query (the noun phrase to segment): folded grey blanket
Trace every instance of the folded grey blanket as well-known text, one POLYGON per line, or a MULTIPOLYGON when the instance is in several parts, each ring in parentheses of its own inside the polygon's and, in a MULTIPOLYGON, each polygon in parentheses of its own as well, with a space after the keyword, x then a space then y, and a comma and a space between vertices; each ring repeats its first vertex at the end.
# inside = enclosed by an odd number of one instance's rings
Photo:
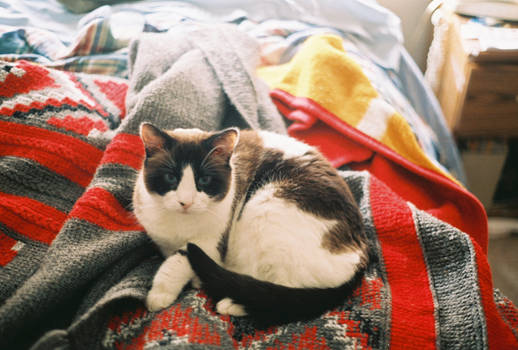
POLYGON ((257 43, 246 34, 231 25, 206 26, 194 24, 180 27, 166 35, 154 34, 144 34, 140 39, 133 42, 130 48, 130 86, 126 102, 129 113, 129 126, 123 126, 125 132, 135 131, 143 120, 151 120, 161 127, 196 127, 206 130, 214 130, 221 127, 234 126, 242 128, 260 128, 285 133, 284 122, 269 98, 267 85, 255 78, 255 71, 259 59, 257 43))
POLYGON ((27 142, 23 136, 16 140, 13 155, 2 160, 3 173, 0 192, 11 192, 12 211, 22 207, 24 222, 0 218, 0 230, 10 233, 1 243, 19 241, 7 250, 14 256, 0 263, 0 348, 9 349, 33 345, 36 350, 61 348, 94 349, 100 346, 108 317, 118 305, 137 303, 144 298, 160 259, 147 237, 131 215, 131 197, 136 171, 142 163, 142 145, 137 135, 141 122, 148 121, 165 128, 190 127, 213 130, 230 126, 267 129, 278 132, 285 132, 283 120, 270 100, 267 87, 254 77, 258 55, 256 42, 230 25, 185 25, 167 33, 148 33, 135 40, 129 48, 130 79, 126 102, 127 115, 122 119, 99 104, 118 105, 107 99, 124 86, 100 77, 95 79, 79 75, 73 79, 66 74, 25 63, 1 65, 8 79, 27 79, 24 90, 9 94, 11 104, 20 109, 1 113, 2 144, 13 144, 7 138, 30 134, 37 129, 37 135, 27 142), (42 88, 58 90, 41 105, 32 104, 36 93, 44 93, 42 88), (45 232, 37 237, 31 236, 29 224, 35 226, 48 221, 45 232), (68 96, 65 87, 80 86, 74 95, 68 96), (28 172, 34 174, 32 179, 27 179, 28 172), (43 206, 41 216, 36 212, 43 206), (66 97, 55 99, 60 93, 66 97), (26 99, 17 104, 21 96, 26 99), (21 108, 21 103, 31 107, 21 108))

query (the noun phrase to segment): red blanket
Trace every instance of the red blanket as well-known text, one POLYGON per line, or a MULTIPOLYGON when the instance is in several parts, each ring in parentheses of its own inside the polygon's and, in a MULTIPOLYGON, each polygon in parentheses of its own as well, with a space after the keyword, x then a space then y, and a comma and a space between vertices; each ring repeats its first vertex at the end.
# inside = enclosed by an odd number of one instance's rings
POLYGON ((319 148, 336 167, 347 165, 356 170, 367 170, 385 183, 395 192, 405 200, 412 202, 420 209, 424 210, 469 234, 487 254, 488 240, 487 217, 483 207, 476 197, 456 183, 438 173, 415 164, 404 158, 383 144, 344 122, 310 99, 301 97, 295 97, 282 90, 276 89, 270 94, 285 117, 293 122, 288 130, 289 134, 319 148))
MULTIPOLYGON (((438 252, 427 252, 415 216, 408 207, 409 203, 468 234, 465 244, 470 246, 476 275, 474 280, 480 289, 482 315, 486 318, 488 343, 493 349, 513 348, 517 346, 518 322, 516 310, 511 303, 493 299, 491 273, 487 260, 487 246, 488 242, 487 219, 483 206, 472 194, 446 177, 414 164, 379 142, 366 135, 342 121, 308 98, 295 97, 284 91, 276 89, 270 94, 285 117, 293 122, 288 130, 291 135, 317 147, 337 166, 349 165, 353 170, 366 170, 378 179, 371 183, 370 198, 374 224, 377 230, 392 296, 392 322, 391 345, 398 348, 426 348, 425 343, 419 343, 425 336, 431 341, 427 344, 433 349, 441 332, 436 327, 441 315, 430 311, 434 306, 440 308, 437 289, 440 278, 433 273, 448 274, 449 270, 441 271, 439 266, 434 268, 430 265, 432 260, 430 256, 438 252), (411 345, 414 337, 416 342, 411 345)), ((448 254, 461 254, 453 249, 448 254)), ((447 246, 435 248, 448 250, 447 246)))

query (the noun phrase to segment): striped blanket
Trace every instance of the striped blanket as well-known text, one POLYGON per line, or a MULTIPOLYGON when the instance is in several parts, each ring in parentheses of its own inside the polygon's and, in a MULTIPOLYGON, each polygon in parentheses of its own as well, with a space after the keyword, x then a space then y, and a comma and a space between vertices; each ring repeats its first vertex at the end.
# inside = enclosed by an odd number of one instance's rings
POLYGON ((139 124, 145 120, 167 127, 194 126, 217 129, 228 125, 282 130, 282 120, 267 97, 268 91, 253 77, 255 50, 249 39, 231 29, 217 27, 177 33, 167 37, 145 36, 131 46, 129 81, 106 76, 64 72, 22 61, 0 63, 0 348, 73 349, 243 348, 378 349, 390 348, 420 349, 437 348, 510 349, 518 347, 518 311, 510 301, 493 289, 487 258, 487 229, 483 210, 477 200, 441 171, 405 158, 393 147, 365 134, 317 101, 280 86, 270 92, 295 136, 326 148, 325 140, 335 140, 340 150, 326 155, 342 154, 341 166, 350 168, 341 172, 359 204, 374 257, 359 288, 337 308, 313 320, 255 329, 252 320, 218 315, 203 290, 185 288, 175 305, 152 314, 142 304, 161 259, 131 212, 131 193, 137 169, 141 166, 144 150, 137 133, 139 124), (224 37, 234 45, 214 45, 214 37, 224 37), (304 129, 295 126, 305 120, 314 120, 304 129))

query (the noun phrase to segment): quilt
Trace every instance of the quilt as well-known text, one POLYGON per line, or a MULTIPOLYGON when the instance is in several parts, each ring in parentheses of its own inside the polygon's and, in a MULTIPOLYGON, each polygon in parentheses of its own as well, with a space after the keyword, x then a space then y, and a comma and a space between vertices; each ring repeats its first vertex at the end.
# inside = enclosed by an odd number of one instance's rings
POLYGON ((187 25, 169 33, 148 33, 132 43, 129 53, 129 80, 92 74, 64 72, 21 60, 0 63, 0 90, 0 347, 8 349, 52 349, 297 348, 327 349, 438 348, 510 349, 518 347, 518 313, 513 304, 493 288, 487 259, 483 227, 478 230, 468 224, 471 220, 485 221, 478 202, 448 176, 413 162, 407 163, 390 148, 349 125, 329 122, 340 118, 312 100, 278 89, 270 91, 254 74, 258 59, 256 42, 230 25, 187 25), (150 314, 142 303, 162 258, 131 213, 131 193, 136 174, 145 154, 138 133, 140 123, 147 120, 161 127, 197 127, 214 130, 232 125, 286 132, 285 123, 295 125, 287 112, 298 110, 319 119, 323 124, 312 123, 310 131, 335 126, 345 155, 350 150, 353 157, 341 164, 350 168, 341 172, 359 204, 374 257, 360 286, 341 306, 314 320, 256 328, 252 320, 218 315, 203 291, 187 287, 173 306, 150 314), (392 169, 393 181, 404 182, 405 176, 434 184, 435 205, 426 206, 424 189, 413 198, 383 175, 382 169, 392 169), (471 214, 483 217, 454 216, 471 207, 471 214), (222 37, 231 45, 218 45, 222 37), (269 92, 280 107, 274 108, 269 92))

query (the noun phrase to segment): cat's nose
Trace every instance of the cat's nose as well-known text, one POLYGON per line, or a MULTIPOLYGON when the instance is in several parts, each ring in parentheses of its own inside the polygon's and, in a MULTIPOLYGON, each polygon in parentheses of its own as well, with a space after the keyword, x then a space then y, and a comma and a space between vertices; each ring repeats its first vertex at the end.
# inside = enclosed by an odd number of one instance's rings
POLYGON ((190 206, 191 208, 192 202, 189 202, 181 201, 179 203, 182 207, 185 210, 187 210, 190 206))

